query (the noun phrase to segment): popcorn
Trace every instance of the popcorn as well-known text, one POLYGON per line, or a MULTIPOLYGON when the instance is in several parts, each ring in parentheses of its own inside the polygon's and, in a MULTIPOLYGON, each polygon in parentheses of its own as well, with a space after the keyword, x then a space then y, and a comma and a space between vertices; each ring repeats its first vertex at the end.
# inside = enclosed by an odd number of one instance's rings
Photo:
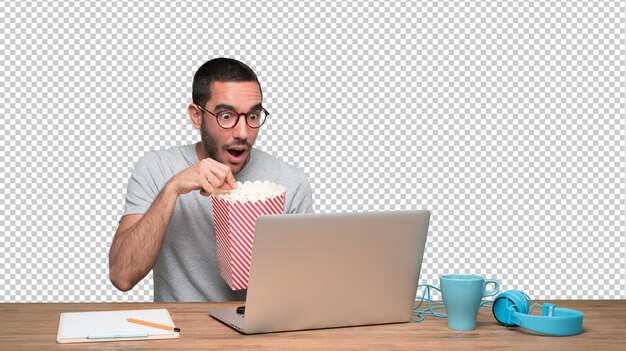
POLYGON ((230 202, 237 201, 241 202, 252 201, 263 201, 268 199, 285 193, 286 191, 285 187, 268 181, 260 181, 258 180, 253 182, 247 181, 245 183, 237 182, 237 188, 233 190, 227 190, 219 189, 215 190, 212 196, 226 200, 230 202))
POLYGON ((286 190, 284 186, 267 181, 257 181, 251 182, 247 181, 243 183, 237 182, 237 188, 232 190, 216 190, 211 196, 216 234, 218 261, 219 270, 222 277, 233 290, 239 290, 247 288, 256 218, 261 215, 272 214, 283 214, 286 190))

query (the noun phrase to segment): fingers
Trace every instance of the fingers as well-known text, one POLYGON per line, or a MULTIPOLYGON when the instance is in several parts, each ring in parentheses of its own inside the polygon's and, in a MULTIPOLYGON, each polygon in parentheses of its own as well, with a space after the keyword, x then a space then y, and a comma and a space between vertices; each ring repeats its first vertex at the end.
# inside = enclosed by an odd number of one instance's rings
POLYGON ((203 176, 200 180, 201 185, 200 194, 204 196, 210 196, 213 192, 215 189, 208 180, 204 177, 203 176))
POLYGON ((205 159, 200 162, 199 168, 200 174, 201 195, 209 196, 217 189, 231 190, 236 188, 236 181, 229 167, 212 159, 205 159))
POLYGON ((226 189, 226 185, 228 188, 229 189, 237 189, 236 180, 234 177, 230 168, 231 167, 228 167, 226 176, 225 177, 224 186, 222 187, 226 189))
POLYGON ((220 188, 223 182, 224 181, 219 180, 219 179, 215 174, 211 172, 211 173, 205 175, 205 178, 214 190, 220 188))

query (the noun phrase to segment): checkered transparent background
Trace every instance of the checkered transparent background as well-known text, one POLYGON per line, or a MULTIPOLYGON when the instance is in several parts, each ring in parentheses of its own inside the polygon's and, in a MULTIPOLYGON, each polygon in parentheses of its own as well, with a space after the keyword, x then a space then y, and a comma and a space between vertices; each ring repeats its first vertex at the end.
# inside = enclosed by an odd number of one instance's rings
POLYGON ((536 299, 626 299, 626 155, 625 4, 619 1, 536 1, 376 2, 218 2, 104 2, 4 1, 0 9, 0 236, 0 302, 75 301, 152 301, 151 274, 127 294, 118 291, 108 282, 108 249, 121 214, 128 177, 136 161, 147 152, 199 140, 184 111, 191 98, 192 73, 206 60, 219 56, 235 57, 249 64, 259 75, 271 117, 255 145, 305 170, 311 179, 317 212, 429 209, 433 214, 420 282, 434 284, 443 273, 475 273, 502 280, 502 289, 521 289, 536 299))

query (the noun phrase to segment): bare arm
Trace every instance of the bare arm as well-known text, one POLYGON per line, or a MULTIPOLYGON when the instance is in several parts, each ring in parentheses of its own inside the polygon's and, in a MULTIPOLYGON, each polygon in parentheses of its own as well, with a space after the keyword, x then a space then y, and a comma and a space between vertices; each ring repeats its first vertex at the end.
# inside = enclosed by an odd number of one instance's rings
POLYGON ((123 291, 127 291, 133 288, 139 281, 145 277, 154 266, 158 257, 165 233, 170 221, 179 195, 188 193, 194 190, 200 190, 201 194, 208 196, 217 188, 231 189, 235 187, 235 180, 229 167, 210 159, 205 159, 171 178, 162 189, 146 213, 126 215, 122 219, 114 237, 109 253, 109 269, 110 279, 114 286, 123 291))
POLYGON ((109 253, 110 280, 120 291, 127 291, 131 289, 142 279, 146 276, 155 264, 160 250, 164 235, 172 215, 178 195, 169 183, 167 184, 158 195, 145 215, 134 214, 123 217, 113 240, 109 253))

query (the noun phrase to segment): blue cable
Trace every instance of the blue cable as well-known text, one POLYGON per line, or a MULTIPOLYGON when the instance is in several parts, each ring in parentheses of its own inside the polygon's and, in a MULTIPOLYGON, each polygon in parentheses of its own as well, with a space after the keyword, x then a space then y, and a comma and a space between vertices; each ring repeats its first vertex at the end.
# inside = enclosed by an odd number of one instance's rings
POLYGON ((433 315, 439 318, 445 318, 448 316, 445 314, 439 313, 434 310, 445 308, 443 302, 433 301, 431 297, 431 288, 442 293, 440 289, 432 285, 425 284, 423 285, 418 285, 418 289, 421 287, 425 287, 419 300, 419 303, 412 309, 417 318, 411 317, 411 322, 420 322, 424 320, 424 315, 433 315), (428 308, 420 309, 425 299, 428 303, 428 308), (425 298, 426 294, 427 295, 426 299, 425 298))
MULTIPOLYGON (((432 315, 439 318, 447 318, 447 314, 436 312, 435 310, 445 308, 443 302, 437 301, 432 300, 431 295, 431 289, 438 291, 441 295, 441 290, 433 285, 425 284, 418 285, 418 289, 421 287, 426 289, 423 290, 420 298, 415 300, 420 302, 412 309, 417 318, 411 317, 411 322, 420 322, 424 320, 426 315, 432 315), (420 309, 425 300, 428 304, 428 308, 420 309)), ((480 303, 480 307, 492 307, 491 302, 492 304, 493 300, 485 300, 480 303)))

